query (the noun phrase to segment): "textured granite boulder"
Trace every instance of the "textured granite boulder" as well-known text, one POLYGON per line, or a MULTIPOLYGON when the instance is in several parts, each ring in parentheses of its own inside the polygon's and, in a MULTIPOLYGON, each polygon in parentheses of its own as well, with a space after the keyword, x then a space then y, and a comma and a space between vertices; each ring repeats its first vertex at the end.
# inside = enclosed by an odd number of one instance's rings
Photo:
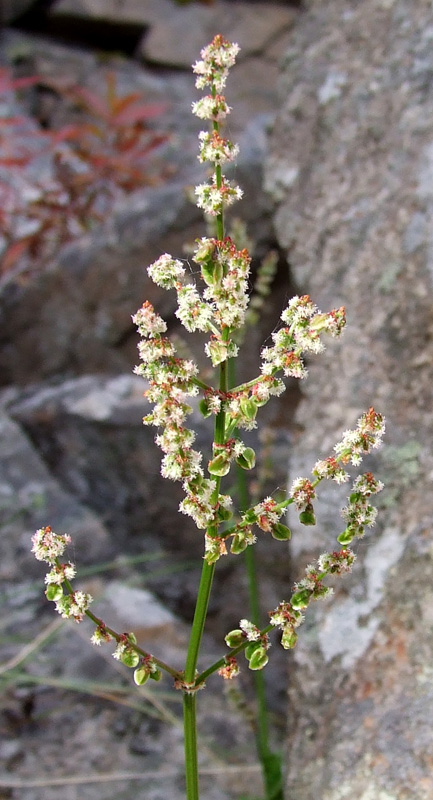
MULTIPOLYGON (((369 464, 385 482, 379 523, 358 548, 358 563, 349 581, 339 581, 333 599, 311 611, 294 652, 291 685, 291 738, 289 752, 289 795, 300 800, 346 800, 425 800, 432 797, 433 627, 432 605, 433 551, 431 524, 433 511, 432 396, 433 377, 432 312, 433 249, 432 244, 433 178, 433 24, 430 5, 402 0, 367 0, 360 5, 341 0, 330 3, 311 0, 300 18, 285 58, 281 83, 281 107, 273 134, 267 169, 267 185, 276 203, 276 230, 301 293, 308 292, 322 309, 345 304, 349 326, 340 344, 330 344, 325 355, 312 361, 296 421, 305 429, 290 463, 291 478, 307 474, 318 457, 326 457, 344 429, 353 427, 361 412, 373 405, 389 419, 386 446, 369 464)), ((343 529, 338 509, 346 494, 327 485, 319 494, 317 529, 301 529, 293 519, 296 578, 316 553, 335 546, 335 536, 343 529)))

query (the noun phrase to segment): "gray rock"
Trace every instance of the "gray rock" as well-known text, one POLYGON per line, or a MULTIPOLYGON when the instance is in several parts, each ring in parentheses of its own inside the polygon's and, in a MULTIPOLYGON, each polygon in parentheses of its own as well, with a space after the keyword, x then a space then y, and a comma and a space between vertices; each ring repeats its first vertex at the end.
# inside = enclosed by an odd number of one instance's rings
POLYGON ((35 4, 35 0, 2 0, 0 7, 0 22, 4 24, 8 24, 12 22, 23 14, 35 4))
MULTIPOLYGON (((342 0, 328 4, 312 0, 299 21, 286 56, 281 83, 281 107, 273 134, 266 181, 276 203, 276 229, 301 292, 308 292, 323 310, 346 304, 349 327, 340 343, 330 343, 324 356, 312 361, 296 419, 305 430, 290 460, 291 478, 308 474, 316 459, 328 456, 344 429, 353 427, 359 415, 372 404, 389 418, 385 449, 365 465, 386 482, 378 524, 358 548, 358 561, 350 580, 339 580, 333 600, 310 611, 294 652, 292 671, 288 793, 300 800, 353 798, 391 800, 427 800, 433 793, 429 764, 431 745, 433 630, 429 609, 433 574, 431 536, 433 462, 431 392, 433 381, 432 317, 431 172, 433 91, 430 77, 433 71, 431 10, 425 5, 396 0, 371 0, 355 6, 342 0)), ((293 521, 297 576, 318 553, 335 545, 335 537, 343 527, 338 515, 342 494, 325 485, 319 492, 317 531, 307 534, 293 521)))
POLYGON ((1 567, 1 577, 6 581, 15 581, 24 574, 40 574, 41 570, 30 553, 32 533, 39 527, 50 524, 58 533, 70 533, 76 544, 77 551, 85 562, 108 557, 111 550, 107 531, 96 515, 65 491, 50 474, 42 460, 19 425, 1 410, 0 417, 0 436, 1 446, 0 481, 1 567))
POLYGON ((218 0, 208 6, 194 3, 182 8, 169 0, 127 0, 119 4, 115 0, 58 0, 51 13, 55 17, 72 14, 84 18, 106 20, 113 22, 129 22, 140 23, 149 28, 139 49, 144 60, 154 63, 189 69, 192 62, 199 58, 200 51, 218 32, 236 42, 242 47, 242 58, 261 52, 276 41, 292 27, 295 16, 293 9, 268 3, 233 2, 218 0))

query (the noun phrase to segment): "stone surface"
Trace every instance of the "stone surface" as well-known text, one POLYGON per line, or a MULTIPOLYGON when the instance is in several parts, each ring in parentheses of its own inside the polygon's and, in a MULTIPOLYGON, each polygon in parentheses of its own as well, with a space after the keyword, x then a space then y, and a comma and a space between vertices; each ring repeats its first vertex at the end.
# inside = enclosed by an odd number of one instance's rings
MULTIPOLYGON (((267 169, 267 185, 276 202, 276 232, 287 253, 296 283, 302 292, 308 292, 322 309, 346 304, 348 328, 340 344, 330 343, 325 356, 311 362, 296 420, 304 428, 290 461, 291 478, 308 474, 317 458, 328 455, 344 429, 353 427, 359 415, 372 404, 389 418, 385 449, 367 463, 385 482, 378 525, 359 546, 356 569, 350 579, 339 582, 333 599, 310 612, 293 654, 288 793, 300 800, 359 798, 365 800, 428 800, 433 794, 431 772, 433 692, 432 672, 433 644, 430 601, 433 572, 431 522, 433 511, 432 403, 433 367, 431 295, 432 291, 432 245, 431 241, 432 187, 433 96, 431 80, 433 31, 430 4, 390 0, 352 4, 342 0, 329 4, 311 0, 300 19, 286 54, 281 83, 281 107, 273 134, 267 169)), ((347 493, 325 485, 319 492, 317 529, 302 532, 293 518, 293 551, 297 573, 321 551, 335 546, 335 536, 342 528, 338 510, 347 493)))
POLYGON ((36 574, 36 564, 30 553, 30 534, 37 528, 47 524, 49 519, 54 529, 69 530, 76 543, 77 551, 85 563, 112 554, 107 530, 97 517, 88 507, 81 505, 73 495, 65 491, 53 477, 23 431, 2 409, 0 417, 0 434, 1 450, 0 475, 2 555, 0 568, 2 579, 14 581, 23 574, 36 574))
POLYGON ((9 24, 18 18, 28 10, 35 4, 35 0, 3 0, 0 4, 0 23, 5 24, 9 24))
POLYGON ((261 52, 292 27, 295 17, 293 9, 271 3, 259 3, 235 2, 220 0, 208 5, 193 3, 183 7, 176 5, 170 0, 125 0, 121 4, 114 0, 58 0, 51 12, 54 17, 74 14, 89 19, 100 19, 118 23, 125 22, 141 23, 149 28, 138 51, 145 60, 153 63, 189 69, 193 53, 197 53, 197 60, 202 47, 218 33, 238 42, 242 49, 241 59, 261 52))

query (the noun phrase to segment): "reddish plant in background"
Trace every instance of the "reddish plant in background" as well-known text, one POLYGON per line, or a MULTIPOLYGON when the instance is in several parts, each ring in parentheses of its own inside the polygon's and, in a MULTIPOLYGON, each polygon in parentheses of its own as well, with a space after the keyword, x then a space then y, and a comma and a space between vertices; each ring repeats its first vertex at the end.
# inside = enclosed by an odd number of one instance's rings
POLYGON ((149 169, 148 156, 167 139, 167 135, 151 128, 147 123, 164 112, 165 105, 143 103, 142 95, 136 91, 125 96, 118 95, 115 74, 107 73, 105 77, 105 93, 99 94, 79 85, 63 91, 54 83, 49 84, 36 76, 15 79, 8 67, 0 69, 0 106, 4 106, 0 121, 0 273, 5 277, 33 270, 40 261, 53 256, 59 246, 88 230, 107 216, 116 198, 161 179, 161 170, 149 169), (12 113, 16 103, 13 92, 40 84, 48 85, 84 111, 84 119, 52 131, 42 131, 33 120, 23 114, 12 113))

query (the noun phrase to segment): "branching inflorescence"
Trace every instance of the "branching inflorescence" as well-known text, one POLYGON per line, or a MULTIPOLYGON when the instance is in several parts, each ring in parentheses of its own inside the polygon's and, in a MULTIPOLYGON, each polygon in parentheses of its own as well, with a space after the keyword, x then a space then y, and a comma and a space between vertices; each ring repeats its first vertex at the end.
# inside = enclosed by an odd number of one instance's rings
MULTIPOLYGON (((345 327, 345 311, 342 307, 323 314, 307 295, 293 297, 281 315, 282 326, 272 334, 272 344, 262 349, 260 375, 238 386, 228 386, 227 362, 238 354, 237 331, 243 327, 249 300, 250 256, 245 249, 240 250, 224 232, 224 210, 242 196, 242 190, 222 174, 222 166, 237 157, 239 147, 221 136, 220 124, 230 112, 223 93, 228 71, 234 63, 239 47, 218 36, 201 52, 201 60, 194 65, 197 88, 210 87, 210 93, 192 105, 195 115, 210 122, 210 131, 200 133, 200 162, 211 162, 211 179, 196 188, 197 206, 216 218, 217 236, 197 239, 192 257, 201 278, 186 262, 166 253, 148 267, 148 274, 159 287, 177 292, 177 317, 189 332, 200 331, 207 335, 205 351, 220 377, 216 387, 200 381, 197 363, 179 356, 167 330, 167 324, 147 301, 133 317, 141 338, 139 345, 140 365, 134 370, 148 382, 145 395, 152 408, 143 421, 159 429, 155 439, 163 453, 161 472, 163 477, 181 482, 185 493, 179 510, 193 518, 197 528, 205 530, 204 564, 191 641, 184 674, 172 669, 139 648, 132 634, 116 634, 87 610, 91 598, 83 592, 74 592, 70 583, 75 574, 74 565, 59 562, 69 537, 56 536, 48 527, 37 532, 34 538, 34 555, 50 564, 46 597, 55 601, 59 613, 79 621, 87 614, 97 625, 93 643, 116 639, 115 657, 134 668, 138 684, 150 677, 159 677, 162 668, 171 673, 178 688, 189 694, 204 684, 205 677, 217 671, 223 678, 232 679, 238 672, 237 654, 244 651, 251 669, 260 671, 268 662, 269 632, 279 627, 284 649, 296 645, 297 630, 311 601, 327 597, 333 590, 322 582, 325 578, 350 571, 356 555, 348 548, 353 539, 364 535, 365 528, 374 524, 376 512, 369 499, 383 488, 370 472, 356 477, 346 506, 342 511, 345 527, 338 537, 340 549, 322 554, 315 565, 307 565, 304 578, 295 584, 290 597, 270 613, 270 623, 262 629, 245 619, 225 637, 230 652, 199 675, 195 670, 215 562, 230 552, 237 555, 255 542, 258 530, 284 542, 291 537, 290 530, 281 520, 289 505, 294 505, 304 526, 316 524, 315 503, 319 484, 326 479, 340 484, 349 481, 348 465, 359 466, 363 457, 381 444, 385 419, 372 408, 359 418, 356 429, 345 432, 332 454, 314 464, 310 478, 297 477, 283 502, 268 496, 240 514, 234 510, 231 497, 221 492, 221 482, 234 464, 248 471, 255 466, 255 452, 241 439, 240 431, 256 428, 258 409, 285 390, 284 378, 306 378, 305 355, 323 352, 325 336, 339 337, 345 327), (201 414, 214 418, 213 452, 206 471, 199 451, 194 449, 195 433, 185 423, 193 411, 188 398, 198 396, 201 414)), ((188 797, 196 797, 192 789, 188 797)))

